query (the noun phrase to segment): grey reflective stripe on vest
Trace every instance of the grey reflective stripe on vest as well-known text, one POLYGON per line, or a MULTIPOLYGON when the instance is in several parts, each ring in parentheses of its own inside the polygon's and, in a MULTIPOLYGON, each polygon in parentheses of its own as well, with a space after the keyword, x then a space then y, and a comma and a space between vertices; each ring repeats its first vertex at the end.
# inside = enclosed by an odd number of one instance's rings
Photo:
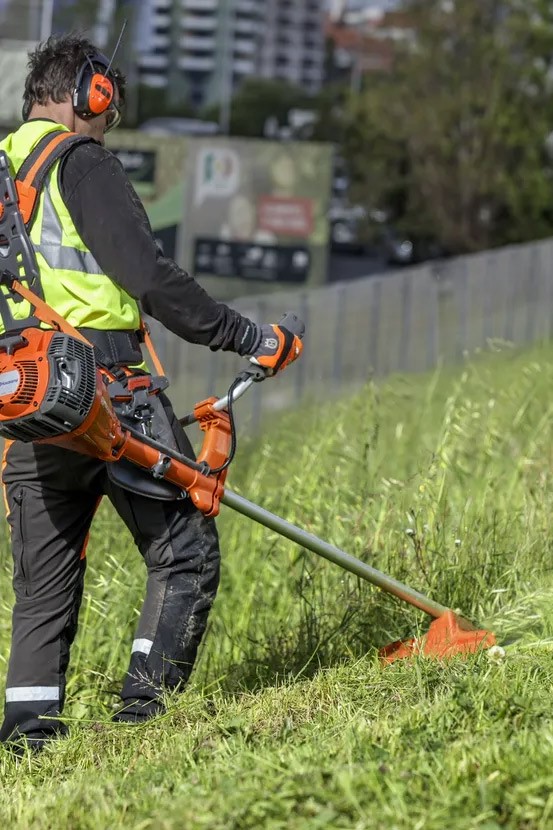
POLYGON ((67 246, 62 246, 63 229, 51 197, 48 184, 43 191, 43 214, 41 231, 39 243, 33 242, 35 250, 41 254, 50 268, 54 270, 66 270, 81 273, 100 275, 104 273, 95 259, 92 253, 83 251, 67 246))
POLYGON ((6 702, 25 702, 45 700, 46 701, 58 701, 60 698, 60 692, 59 687, 53 686, 36 686, 32 687, 10 687, 6 689, 6 702))

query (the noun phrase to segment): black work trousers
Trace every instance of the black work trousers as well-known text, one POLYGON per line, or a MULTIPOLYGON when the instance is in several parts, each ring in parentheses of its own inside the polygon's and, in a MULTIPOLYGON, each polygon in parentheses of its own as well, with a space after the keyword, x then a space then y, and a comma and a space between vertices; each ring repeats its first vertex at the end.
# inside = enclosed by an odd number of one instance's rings
MULTIPOLYGON (((123 682, 120 720, 141 720, 161 710, 160 697, 163 691, 182 687, 190 675, 219 581, 219 548, 214 520, 207 519, 186 499, 178 501, 160 501, 129 492, 109 480, 104 462, 50 445, 11 443, 5 452, 3 480, 9 511, 13 557, 15 602, 3 724, 0 729, 0 741, 10 741, 22 736, 38 744, 66 728, 56 718, 63 710, 66 674, 70 649, 76 633, 86 564, 85 552, 90 525, 101 497, 106 494, 131 532, 147 567, 146 594, 131 650, 129 669, 123 682)), ((180 451, 190 457, 193 449, 169 406, 165 407, 180 451)))

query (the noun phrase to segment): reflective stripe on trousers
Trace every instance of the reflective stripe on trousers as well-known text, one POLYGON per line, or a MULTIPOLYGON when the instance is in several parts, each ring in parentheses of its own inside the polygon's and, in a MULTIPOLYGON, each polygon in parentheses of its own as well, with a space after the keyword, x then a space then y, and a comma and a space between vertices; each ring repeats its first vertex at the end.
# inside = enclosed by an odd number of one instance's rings
POLYGON ((149 655, 154 641, 144 638, 138 638, 133 641, 131 652, 134 653, 140 652, 146 655, 149 655))
POLYGON ((6 703, 19 702, 42 701, 58 701, 60 698, 60 691, 58 686, 33 686, 29 687, 12 687, 6 689, 6 703))

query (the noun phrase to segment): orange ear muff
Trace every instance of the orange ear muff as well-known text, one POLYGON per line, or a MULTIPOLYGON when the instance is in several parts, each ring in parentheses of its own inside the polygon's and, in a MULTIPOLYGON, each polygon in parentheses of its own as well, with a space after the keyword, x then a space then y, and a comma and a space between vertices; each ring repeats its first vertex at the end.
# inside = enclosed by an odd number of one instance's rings
POLYGON ((108 109, 114 97, 114 89, 112 81, 105 76, 99 73, 95 73, 91 78, 88 104, 88 108, 91 113, 95 115, 99 115, 108 109))

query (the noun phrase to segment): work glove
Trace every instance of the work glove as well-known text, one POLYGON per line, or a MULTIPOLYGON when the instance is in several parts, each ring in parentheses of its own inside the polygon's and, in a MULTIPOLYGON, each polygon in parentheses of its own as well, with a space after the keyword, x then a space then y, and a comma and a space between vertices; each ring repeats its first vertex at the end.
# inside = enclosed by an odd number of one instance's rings
POLYGON ((264 324, 260 326, 261 335, 260 340, 255 350, 250 357, 250 362, 265 369, 268 375, 273 375, 280 371, 300 356, 303 346, 300 336, 292 332, 287 328, 278 324, 264 324))

